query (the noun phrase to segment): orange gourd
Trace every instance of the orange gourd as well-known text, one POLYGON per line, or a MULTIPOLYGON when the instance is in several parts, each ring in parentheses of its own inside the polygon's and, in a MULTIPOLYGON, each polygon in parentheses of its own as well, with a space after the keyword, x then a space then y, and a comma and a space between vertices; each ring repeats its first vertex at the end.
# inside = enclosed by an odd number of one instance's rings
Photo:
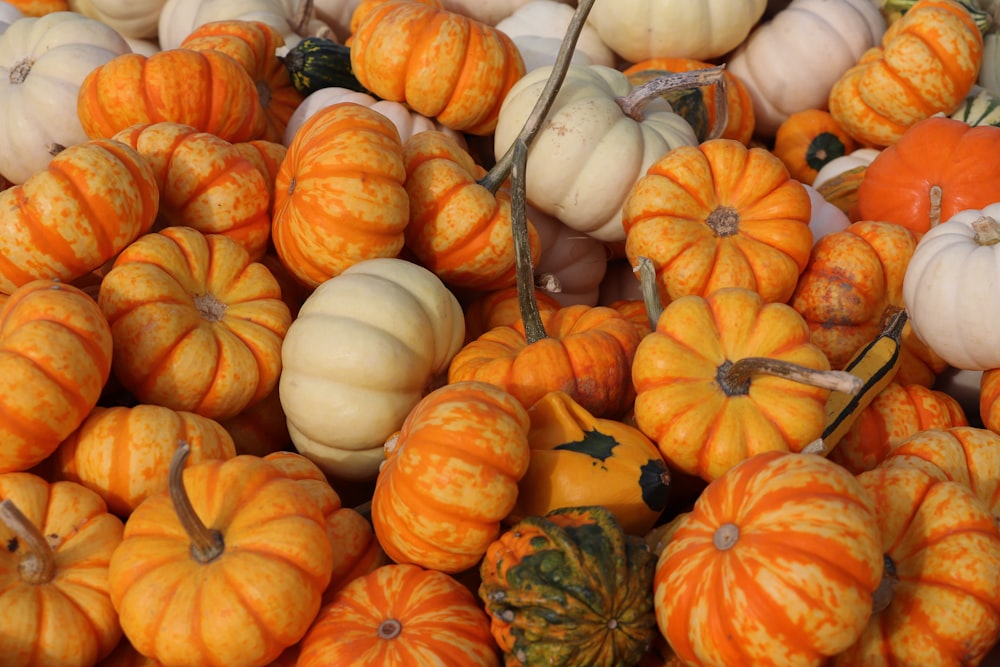
POLYGON ((380 98, 403 103, 420 114, 435 119, 445 127, 475 135, 488 135, 495 129, 500 106, 513 84, 525 74, 524 62, 516 45, 506 34, 476 20, 413 0, 390 0, 371 9, 359 21, 352 36, 350 52, 352 70, 361 84, 380 98))
POLYGON ((409 201, 404 186, 406 177, 399 134, 392 122, 377 112, 354 103, 341 103, 322 108, 309 118, 297 131, 276 178, 272 236, 277 255, 294 276, 309 287, 314 287, 362 260, 397 256, 404 245, 404 232, 410 217, 409 201))
POLYGON ((7 298, 0 309, 0 411, 4 416, 0 423, 0 473, 27 470, 47 457, 80 425, 95 406, 109 377, 112 360, 112 335, 107 322, 94 300, 76 287, 50 280, 37 280, 24 285, 7 298))
POLYGON ((77 113, 88 137, 109 137, 134 124, 168 121, 188 125, 230 142, 247 141, 263 137, 266 121, 253 80, 240 63, 226 54, 216 51, 198 51, 177 48, 160 51, 149 56, 133 53, 118 56, 90 72, 80 86, 77 113))
POLYGON ((1000 433, 1000 396, 1000 369, 990 369, 983 372, 980 378, 979 397, 979 415, 984 426, 992 431, 1000 433))
POLYGON ((859 146, 828 111, 821 109, 807 109, 790 114, 777 128, 772 151, 787 167, 791 176, 803 183, 812 184, 819 170, 827 163, 832 160, 850 153, 859 146))
POLYGON ((273 215, 275 196, 274 189, 278 171, 287 154, 287 147, 281 143, 260 139, 247 142, 240 142, 233 144, 242 156, 250 161, 258 170, 264 178, 269 200, 268 215, 270 219, 273 215))
POLYGON ((281 369, 281 345, 292 319, 288 307, 281 299, 278 283, 264 265, 252 261, 244 248, 227 237, 216 234, 205 235, 189 227, 169 227, 159 232, 146 234, 123 251, 101 283, 98 302, 110 325, 115 344, 113 369, 116 377, 139 401, 191 412, 217 420, 234 416, 275 389, 281 369))
POLYGON ((232 438, 237 453, 257 455, 262 457, 275 452, 290 449, 292 445, 291 438, 287 424, 287 419, 281 404, 279 391, 276 387, 264 398, 251 404, 235 416, 219 422, 232 438))
MULTIPOLYGON (((486 332, 498 326, 511 326, 521 318, 517 289, 515 286, 485 292, 479 295, 466 305, 464 309, 465 329, 466 333, 465 342, 467 344, 486 332)), ((545 291, 535 288, 535 296, 540 311, 557 311, 561 305, 545 291)))
POLYGON ((722 287, 741 287, 757 290, 767 302, 787 302, 794 290, 797 279, 806 266, 814 239, 808 224, 811 213, 810 198, 802 185, 789 177, 788 171, 777 157, 762 148, 750 148, 729 138, 704 141, 698 146, 681 146, 666 153, 638 180, 625 201, 622 220, 626 232, 625 249, 631 265, 637 265, 639 257, 649 257, 656 268, 660 293, 665 302, 686 295, 704 295, 722 287))

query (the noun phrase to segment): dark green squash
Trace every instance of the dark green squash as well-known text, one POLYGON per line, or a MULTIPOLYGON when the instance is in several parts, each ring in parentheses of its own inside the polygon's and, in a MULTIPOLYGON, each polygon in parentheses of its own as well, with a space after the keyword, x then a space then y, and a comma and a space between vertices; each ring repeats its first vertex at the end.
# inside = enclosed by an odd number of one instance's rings
POLYGON ((641 538, 624 535, 612 513, 600 506, 558 509, 542 517, 526 517, 501 535, 488 549, 481 565, 479 594, 491 619, 491 632, 504 654, 506 666, 587 667, 629 667, 639 664, 657 633, 652 594, 656 557, 641 538))
POLYGON ((336 87, 372 95, 356 78, 351 67, 350 48, 331 39, 320 37, 306 37, 286 53, 283 60, 293 85, 301 94, 306 96, 320 89, 336 87))

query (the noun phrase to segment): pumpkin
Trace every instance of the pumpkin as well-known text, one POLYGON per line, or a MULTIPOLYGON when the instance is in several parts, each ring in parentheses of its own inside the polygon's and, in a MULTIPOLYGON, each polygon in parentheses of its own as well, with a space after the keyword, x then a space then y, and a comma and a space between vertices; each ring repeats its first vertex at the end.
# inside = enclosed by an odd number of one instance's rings
POLYGON ((5 416, 0 425, 0 473, 29 469, 50 455, 83 421, 96 405, 110 372, 112 357, 112 337, 107 321, 94 301, 78 288, 52 280, 37 280, 20 287, 0 307, 0 408, 5 416))
MULTIPOLYGON (((1000 403, 997 399, 1000 395, 1000 372, 996 369, 989 369, 979 374, 978 391, 974 394, 969 393, 971 401, 976 405, 981 421, 985 427, 1000 434, 1000 403)), ((970 373, 967 371, 958 371, 962 373, 970 373)))
POLYGON ((784 303, 765 303, 758 293, 744 288, 721 288, 705 296, 683 296, 670 303, 658 317, 655 330, 640 341, 632 366, 632 378, 636 389, 635 420, 640 430, 655 442, 669 464, 686 473, 712 481, 743 459, 771 450, 799 452, 822 432, 826 423, 825 406, 830 389, 799 382, 825 377, 830 365, 824 353, 810 341, 807 324, 797 312, 784 303), (786 376, 769 373, 769 367, 781 365, 793 363, 804 375, 786 376))
POLYGON ((110 557, 122 540, 122 521, 107 511, 105 504, 97 494, 73 482, 49 482, 27 471, 0 474, 0 542, 6 547, 0 550, 0 653, 5 664, 44 667, 90 667, 111 652, 121 638, 122 632, 109 594, 107 578, 110 557))
POLYGON ((260 258, 266 250, 270 234, 268 179, 230 143, 213 134, 197 130, 191 126, 173 122, 135 124, 115 134, 112 138, 134 148, 151 165, 160 193, 155 232, 170 226, 190 227, 206 234, 221 234, 238 243, 255 260, 260 258))
POLYGON ((321 609, 313 625, 301 643, 297 667, 408 667, 430 661, 442 667, 500 667, 495 648, 489 633, 489 620, 471 593, 448 574, 410 564, 387 564, 351 582, 321 609))
POLYGON ((963 122, 945 117, 933 117, 915 123, 891 146, 884 149, 871 161, 857 190, 859 214, 867 219, 895 222, 919 233, 924 233, 963 210, 982 207, 1000 200, 1000 158, 996 157, 1000 149, 1000 127, 988 126, 971 127, 963 122))
MULTIPOLYGON (((753 104, 745 84, 728 69, 723 72, 725 83, 725 102, 726 114, 724 126, 719 137, 737 140, 746 144, 752 139, 755 123, 753 104)), ((718 121, 717 98, 721 93, 714 84, 694 89, 693 106, 684 104, 685 97, 668 98, 674 111, 684 116, 696 131, 699 141, 717 137, 709 135, 718 121), (695 120, 704 114, 703 130, 699 132, 695 120)), ((639 85, 670 72, 680 72, 711 68, 711 63, 690 58, 670 57, 659 57, 634 63, 623 70, 633 85, 639 85)))
POLYGON ((1000 125, 1000 97, 995 93, 979 86, 974 86, 972 90, 949 117, 966 123, 971 126, 986 125, 1000 125))
POLYGON ((112 28, 125 38, 156 39, 160 12, 166 0, 139 0, 125 3, 120 0, 68 0, 69 10, 99 21, 112 28))
POLYGON ((873 148, 860 148, 847 155, 835 158, 821 168, 813 181, 813 186, 824 199, 845 213, 851 223, 863 220, 858 210, 858 190, 863 181, 868 166, 880 151, 873 148))
POLYGON ((782 121, 776 132, 773 153, 779 157, 788 169, 791 176, 803 183, 811 185, 820 169, 831 160, 851 153, 859 146, 840 126, 829 112, 821 109, 805 109, 791 114, 782 121))
POLYGON ((350 62, 350 48, 338 42, 333 38, 307 37, 290 49, 281 58, 294 88, 305 97, 325 88, 338 87, 348 90, 360 92, 368 92, 354 75, 350 62))
MULTIPOLYGON (((436 0, 447 10, 465 15, 487 24, 496 26, 499 22, 513 15, 529 2, 529 0, 436 0)), ((571 0, 559 0, 571 4, 576 4, 571 0)))
POLYGON ((541 256, 534 266, 536 284, 549 294, 562 306, 581 304, 593 306, 598 305, 601 284, 607 269, 609 253, 605 244, 589 236, 582 235, 553 217, 535 210, 529 210, 528 215, 538 233, 541 256))
POLYGON ((0 173, 13 183, 23 183, 34 174, 43 170, 60 150, 86 141, 89 137, 76 113, 77 93, 90 71, 129 51, 129 46, 114 30, 98 21, 67 11, 60 11, 37 18, 23 17, 12 22, 7 30, 0 30, 0 97, 4 102, 0 125, 0 173))
POLYGON ((306 299, 283 341, 280 397, 295 448, 318 464, 331 477, 367 482, 376 478, 386 439, 399 429, 407 415, 444 371, 464 340, 464 319, 459 301, 431 271, 405 260, 390 258, 361 261, 321 285, 306 299))
POLYGON ((817 242, 825 236, 832 233, 845 230, 851 225, 851 221, 845 212, 823 197, 816 189, 809 185, 803 184, 809 196, 811 205, 811 212, 809 225, 813 235, 814 249, 817 242))
POLYGON ((157 33, 158 41, 163 49, 178 49, 183 40, 200 26, 210 22, 226 20, 250 20, 263 22, 282 33, 284 46, 293 47, 305 35, 329 37, 331 33, 330 28, 316 19, 311 10, 312 2, 308 0, 166 0, 160 12, 157 33))
POLYGON ((445 127, 475 135, 489 135, 495 130, 500 107, 512 85, 525 74, 525 66, 517 47, 505 33, 462 15, 409 0, 383 2, 363 18, 352 35, 351 64, 355 75, 364 87, 380 98, 403 103, 420 114, 434 118, 445 127))
POLYGON ((232 438, 237 454, 250 454, 262 457, 274 452, 291 449, 292 445, 285 414, 281 404, 279 391, 276 386, 266 397, 252 404, 236 415, 219 423, 232 438))
POLYGON ((861 413, 851 428, 828 457, 856 474, 872 469, 881 463, 899 445, 910 437, 923 432, 969 425, 963 409, 957 400, 947 393, 920 385, 903 385, 894 381, 885 387, 861 413))
POLYGON ((749 0, 736 6, 722 0, 693 3, 682 0, 623 0, 612 5, 605 2, 597 2, 589 18, 602 40, 623 59, 632 63, 655 57, 684 57, 704 60, 722 56, 740 44, 763 15, 768 4, 767 0, 749 0))
POLYGON ((818 455, 771 451, 748 458, 708 485, 694 504, 692 511, 679 517, 658 559, 654 585, 657 625, 684 665, 774 664, 779 655, 789 664, 818 666, 855 643, 872 614, 872 600, 883 570, 882 546, 874 509, 864 487, 848 471, 818 455), (776 614, 765 613, 765 609, 782 610, 776 614))
POLYGON ((299 128, 276 177, 272 238, 278 256, 298 280, 311 287, 338 275, 350 266, 367 259, 395 257, 404 245, 404 231, 410 216, 409 201, 403 185, 406 177, 398 131, 386 117, 367 107, 349 102, 344 102, 320 109, 299 128))
POLYGON ((581 506, 555 510, 543 516, 528 516, 514 525, 491 544, 480 566, 482 582, 478 594, 491 618, 491 631, 509 667, 540 665, 612 667, 637 664, 656 634, 651 589, 656 558, 641 538, 625 534, 609 510, 599 506, 581 506))
MULTIPOLYGON (((656 159, 672 148, 684 145, 693 146, 698 143, 693 128, 679 115, 672 112, 661 96, 662 90, 635 92, 626 75, 612 68, 571 64, 548 113, 533 139, 528 152, 526 194, 528 203, 538 210, 554 217, 573 229, 603 241, 624 241, 621 208, 633 185, 656 159)), ((508 151, 523 128, 544 88, 553 67, 540 67, 527 74, 514 85, 503 101, 494 136, 494 153, 497 159, 508 151)))
POLYGON ((51 13, 64 12, 68 11, 68 6, 66 0, 11 0, 11 4, 18 9, 25 15, 29 17, 42 17, 51 13))
POLYGON ((886 23, 876 4, 868 0, 793 0, 767 21, 757 26, 732 54, 726 58, 727 68, 744 82, 750 94, 754 109, 756 134, 761 137, 773 138, 781 124, 793 113, 813 109, 825 109, 831 89, 841 76, 872 48, 878 44, 886 29, 886 23))
POLYGON ((882 147, 896 143, 910 126, 937 113, 950 114, 963 100, 976 82, 982 61, 983 37, 966 7, 955 0, 924 0, 914 4, 901 19, 893 23, 881 36, 881 45, 872 47, 836 80, 829 92, 829 110, 845 130, 861 143, 882 147))
POLYGON ((281 143, 261 139, 247 142, 239 142, 233 145, 241 155, 253 164, 264 178, 266 190, 269 198, 268 214, 269 220, 273 215, 275 196, 274 189, 278 171, 287 154, 287 148, 281 143))
POLYGON ((1000 356, 994 343, 999 335, 996 306, 991 293, 983 288, 989 285, 996 265, 995 245, 1000 239, 1000 204, 991 204, 982 209, 968 209, 955 214, 947 222, 930 230, 921 238, 906 269, 903 285, 903 297, 915 335, 952 367, 967 370, 985 370, 1000 367, 1000 356))
POLYGON ((151 229, 158 211, 159 193, 153 170, 141 155, 128 146, 114 140, 88 140, 62 151, 42 170, 23 183, 0 192, 0 227, 5 231, 0 237, 0 292, 9 293, 33 280, 55 279, 69 283, 99 268, 137 238, 151 229))
POLYGON ((385 442, 385 461, 380 467, 372 500, 372 521, 376 536, 388 556, 397 563, 409 563, 454 574, 473 567, 500 533, 500 523, 513 509, 518 493, 518 482, 526 473, 530 458, 527 434, 530 420, 524 407, 512 395, 493 385, 480 382, 454 382, 430 392, 412 408, 401 427, 385 442))
POLYGON ((97 663, 96 667, 162 667, 161 663, 151 658, 144 656, 137 651, 135 649, 127 639, 123 637, 114 650, 103 660, 97 663))
POLYGON ((9 25, 18 19, 23 18, 25 15, 14 5, 8 2, 3 2, 0 6, 0 32, 5 31, 9 25))
POLYGON ((278 30, 263 22, 250 20, 221 20, 200 25, 182 41, 180 48, 202 51, 217 51, 229 55, 241 63, 254 82, 258 97, 265 119, 265 128, 258 138, 279 143, 283 138, 286 124, 304 97, 293 85, 283 61, 276 54, 277 49, 284 45, 284 37, 278 30))
POLYGON ((171 227, 144 236, 124 249, 100 285, 98 304, 110 324, 115 344, 113 370, 122 385, 140 401, 191 412, 214 419, 228 419, 271 392, 277 384, 281 368, 281 344, 292 319, 287 306, 281 299, 278 283, 264 265, 254 262, 240 245, 223 235, 202 233, 188 227, 171 227))
POLYGON ((873 503, 884 560, 883 579, 874 596, 872 615, 856 643, 829 661, 831 666, 865 665, 880 667, 892 665, 979 664, 1000 636, 1000 536, 994 519, 984 504, 964 484, 948 481, 910 464, 876 468, 856 476, 873 503))
POLYGON ((234 443, 228 433, 215 421, 192 413, 172 410, 163 406, 139 404, 133 407, 115 406, 109 408, 95 407, 77 430, 64 440, 53 455, 53 474, 56 479, 72 481, 83 485, 100 495, 111 511, 124 519, 144 498, 167 488, 168 465, 180 439, 188 443, 191 449, 188 465, 211 459, 228 459, 236 455, 234 443))
POLYGON ((786 302, 791 297, 800 274, 805 269, 814 240, 809 225, 811 209, 809 197, 803 186, 792 178, 778 157, 763 148, 750 148, 732 139, 713 139, 697 145, 674 148, 654 162, 625 199, 622 216, 626 254, 633 267, 641 256, 650 258, 656 268, 658 287, 664 301, 687 295, 705 295, 720 288, 737 287, 756 290, 766 302, 786 302))
MULTIPOLYGON (((524 59, 526 72, 540 66, 554 64, 565 35, 568 31, 575 12, 572 6, 561 0, 532 0, 523 3, 511 13, 494 24, 496 29, 511 37, 524 59)), ((585 24, 577 40, 573 55, 574 62, 615 67, 615 54, 600 38, 592 25, 585 24)))
POLYGON ((610 510, 625 534, 641 536, 650 531, 666 507, 668 497, 669 471, 655 444, 636 428, 620 421, 594 417, 563 391, 554 391, 545 395, 528 409, 530 421, 528 440, 531 450, 527 473, 520 479, 517 501, 506 521, 513 523, 529 516, 542 516, 555 509, 587 505, 598 505, 610 510))
MULTIPOLYGON (((500 326, 511 326, 521 318, 520 304, 516 286, 509 287, 482 293, 464 307, 465 334, 464 344, 467 344, 493 328, 500 326)), ((554 312, 562 306, 546 291, 535 289, 535 295, 539 309, 554 312)))
POLYGON ((160 51, 150 56, 133 53, 120 55, 91 70, 80 86, 77 101, 77 112, 88 138, 109 137, 134 124, 168 121, 188 125, 230 142, 238 142, 262 138, 267 122, 253 79, 240 62, 219 51, 198 51, 177 48, 160 51))

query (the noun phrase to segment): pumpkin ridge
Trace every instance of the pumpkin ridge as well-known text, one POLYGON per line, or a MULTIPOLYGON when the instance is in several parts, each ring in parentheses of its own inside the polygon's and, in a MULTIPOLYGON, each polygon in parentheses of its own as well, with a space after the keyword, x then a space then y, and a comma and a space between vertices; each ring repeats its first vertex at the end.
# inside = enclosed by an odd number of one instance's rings
MULTIPOLYGON (((86 407, 86 400, 79 392, 73 391, 76 387, 59 381, 52 373, 50 369, 40 363, 28 353, 21 351, 20 358, 27 362, 40 374, 61 390, 64 395, 64 399, 69 401, 78 410, 86 407)), ((78 336, 80 344, 84 345, 91 355, 100 350, 94 340, 76 332, 60 323, 49 320, 44 321, 64 329, 74 331, 74 335, 78 336)), ((6 403, 0 402, 0 410, 5 410, 7 407, 6 403)), ((45 520, 49 517, 46 513, 45 520)))
MULTIPOLYGON (((920 30, 908 30, 907 34, 921 41, 933 54, 937 61, 947 72, 950 79, 958 82, 964 78, 963 72, 955 66, 959 61, 953 55, 942 49, 944 45, 940 40, 928 39, 922 29, 925 25, 917 21, 917 26, 920 30)), ((976 35, 981 49, 983 42, 982 33, 967 14, 948 10, 947 13, 959 17, 970 32, 976 35)), ((919 88, 916 94, 920 94, 919 88)))
MULTIPOLYGON (((906 91, 909 101, 919 107, 921 114, 926 117, 933 113, 933 109, 917 87, 898 73, 895 67, 892 66, 885 60, 882 69, 883 73, 895 81, 902 89, 906 91)), ((935 55, 939 55, 924 39, 919 40, 924 43, 930 50, 935 52, 935 55)), ((878 113, 888 119, 889 115, 878 108, 878 113)))

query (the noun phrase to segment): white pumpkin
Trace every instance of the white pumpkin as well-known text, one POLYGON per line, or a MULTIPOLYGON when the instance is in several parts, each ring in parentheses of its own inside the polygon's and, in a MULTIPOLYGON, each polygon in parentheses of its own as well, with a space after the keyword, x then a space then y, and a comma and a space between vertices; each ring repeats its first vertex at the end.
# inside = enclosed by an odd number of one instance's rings
POLYGON ((536 286, 549 293, 561 306, 580 304, 593 306, 598 304, 601 284, 607 269, 609 251, 604 243, 570 228, 556 219, 528 206, 527 216, 539 234, 541 257, 534 269, 536 286))
POLYGON ((125 39, 133 53, 137 53, 148 57, 160 51, 158 43, 154 40, 125 37, 125 39))
MULTIPOLYGON (((633 90, 623 72, 602 66, 571 65, 550 111, 529 148, 526 172, 526 196, 529 204, 561 221, 573 229, 603 241, 623 241, 625 236, 621 221, 621 209, 630 190, 653 162, 674 147, 699 143, 689 122, 673 112, 661 97, 655 96, 638 112, 638 121, 626 114, 619 101, 633 90)), ((546 83, 552 67, 541 67, 528 73, 511 88, 501 107, 494 137, 494 151, 497 158, 504 154, 520 132, 546 83)))
POLYGON ((375 479, 383 454, 383 444, 400 426, 411 409, 446 370, 465 339, 464 315, 457 299, 432 272, 412 262, 395 258, 380 258, 362 261, 319 285, 302 305, 283 342, 279 395, 294 447, 334 478, 361 481, 375 479))
POLYGON ((160 12, 166 0, 68 0, 69 9, 104 23, 114 29, 125 38, 150 39, 157 37, 160 12))
POLYGON ((330 27, 338 37, 338 41, 342 41, 351 33, 350 29, 351 17, 362 0, 314 0, 314 11, 316 18, 330 27))
POLYGON ((185 38, 198 27, 209 22, 225 20, 253 20, 265 23, 275 28, 285 37, 285 46, 291 48, 307 35, 329 36, 330 29, 308 13, 307 0, 271 0, 166 0, 162 8, 158 25, 158 42, 162 49, 178 48, 185 38), (304 25, 299 27, 301 21, 304 25))
POLYGON ((310 94, 299 103, 286 125, 283 143, 287 148, 302 124, 321 109, 340 103, 349 102, 368 107, 378 112, 392 121, 400 135, 401 140, 404 144, 409 137, 421 131, 436 130, 446 133, 457 141, 464 148, 468 146, 463 134, 442 126, 435 121, 411 110, 403 104, 387 100, 380 100, 366 94, 340 87, 320 88, 310 94))
POLYGON ((633 63, 656 57, 685 57, 700 60, 707 60, 723 55, 739 45, 763 15, 767 6, 767 0, 614 0, 609 2, 605 0, 596 2, 589 16, 589 21, 596 29, 603 42, 625 60, 633 63))
POLYGON ((816 188, 835 177, 857 168, 868 166, 881 151, 875 148, 859 148, 846 155, 840 156, 829 161, 821 167, 813 181, 812 187, 816 188))
POLYGON ((809 196, 811 204, 811 213, 809 227, 813 234, 814 245, 823 237, 828 234, 845 230, 852 223, 847 215, 839 208, 825 199, 815 188, 807 184, 802 184, 809 196))
MULTIPOLYGON (((489 25, 494 26, 503 19, 508 17, 530 0, 442 0, 442 5, 444 9, 467 16, 489 25)), ((575 0, 559 0, 568 3, 575 4, 575 0)))
POLYGON ((20 18, 23 18, 23 13, 17 7, 10 3, 0 0, 0 33, 3 33, 11 23, 20 18))
MULTIPOLYGON (((555 60, 554 55, 559 49, 575 12, 573 8, 556 0, 531 0, 519 8, 512 14, 496 24, 496 28, 502 31, 512 38, 524 55, 525 48, 531 53, 536 50, 542 51, 541 44, 556 44, 552 59, 540 64, 553 64, 555 60)), ((585 24, 576 43, 574 56, 582 53, 588 62, 582 64, 596 64, 611 67, 615 66, 615 54, 601 39, 591 24, 585 24)))
POLYGON ((15 20, 0 36, 0 173, 13 183, 22 183, 35 173, 44 169, 59 150, 88 140, 77 114, 77 99, 81 83, 91 71, 118 56, 130 52, 130 47, 116 31, 100 22, 72 12, 53 12, 41 17, 25 17, 15 20))
POLYGON ((794 0, 787 7, 776 14, 773 19, 758 26, 727 60, 728 71, 739 78, 746 86, 753 102, 755 117, 755 135, 762 137, 773 137, 782 121, 794 112, 816 108, 826 108, 830 90, 843 73, 855 64, 864 52, 880 43, 887 24, 873 0, 794 0))
MULTIPOLYGON (((511 38, 521 55, 525 65, 525 71, 529 72, 538 68, 552 65, 556 62, 563 40, 550 37, 531 35, 521 35, 511 38)), ((571 62, 580 65, 588 65, 593 64, 590 58, 584 51, 574 50, 571 56, 571 62)))
POLYGON ((903 299, 914 333, 949 365, 960 370, 981 371, 1000 367, 1000 281, 1000 203, 993 203, 980 210, 972 209, 959 212, 943 223, 933 227, 922 236, 906 269, 903 286, 903 299))

